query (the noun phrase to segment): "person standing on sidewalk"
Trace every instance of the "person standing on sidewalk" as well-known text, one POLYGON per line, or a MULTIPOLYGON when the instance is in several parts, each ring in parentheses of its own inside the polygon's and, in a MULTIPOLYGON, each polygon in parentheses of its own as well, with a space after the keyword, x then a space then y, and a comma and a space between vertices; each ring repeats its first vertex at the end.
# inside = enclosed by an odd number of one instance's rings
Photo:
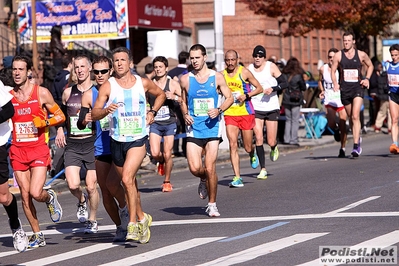
POLYGON ((360 111, 363 104, 364 88, 369 89, 369 81, 373 71, 373 66, 369 57, 366 53, 355 48, 355 36, 353 32, 347 31, 343 35, 343 49, 335 54, 333 60, 331 67, 331 77, 334 91, 339 91, 340 89, 342 103, 345 107, 346 112, 351 121, 353 137, 353 149, 351 153, 353 157, 359 157, 362 152, 361 143, 362 140, 360 135, 361 131, 360 111), (335 73, 340 65, 341 70, 339 84, 335 74, 335 73), (366 68, 366 74, 363 80, 362 71, 363 64, 366 68))
POLYGON ((265 165, 265 154, 263 145, 264 141, 264 126, 266 123, 267 142, 271 149, 270 154, 270 160, 274 162, 279 158, 279 152, 277 146, 277 136, 278 122, 280 114, 280 106, 278 97, 278 93, 288 86, 287 80, 274 62, 268 61, 266 59, 266 50, 263 46, 259 45, 254 48, 252 56, 255 62, 247 67, 262 86, 263 92, 257 95, 252 97, 252 101, 255 111, 255 125, 254 130, 256 142, 256 153, 259 159, 261 170, 256 179, 267 179, 267 173, 265 165))
POLYGON ((49 211, 52 222, 59 222, 62 217, 62 209, 57 199, 57 195, 52 189, 44 190, 43 188, 51 162, 50 151, 46 141, 46 132, 48 132, 48 127, 57 125, 65 121, 65 117, 61 109, 55 102, 50 92, 45 88, 31 83, 28 78, 31 74, 32 63, 31 59, 25 56, 18 55, 13 58, 12 67, 12 74, 15 86, 11 92, 13 96, 11 100, 14 107, 15 113, 12 119, 13 128, 12 137, 12 141, 9 153, 10 161, 12 167, 21 192, 22 204, 25 214, 32 228, 33 234, 29 239, 29 243, 28 248, 33 248, 42 247, 46 245, 45 239, 43 234, 40 230, 39 222, 37 216, 36 209, 33 203, 33 199, 39 202, 45 202, 49 211), (48 118, 47 113, 53 114, 53 117, 48 118))
POLYGON ((195 44, 189 49, 190 60, 194 70, 181 77, 182 96, 181 109, 183 113, 187 127, 187 160, 190 171, 193 175, 200 178, 198 192, 201 199, 206 199, 209 194, 209 199, 206 212, 211 217, 216 217, 220 216, 216 203, 218 179, 216 172, 216 163, 219 144, 222 140, 221 123, 223 112, 233 104, 233 98, 222 74, 213 70, 208 69, 206 62, 207 57, 205 47, 200 44, 195 44), (225 101, 221 103, 221 96, 225 97, 225 101), (204 160, 201 158, 204 154, 204 160))
MULTIPOLYGON (((153 82, 165 92, 166 99, 154 118, 154 122, 150 126, 150 135, 149 139, 151 152, 153 158, 158 161, 158 174, 165 177, 162 186, 162 192, 172 192, 172 185, 170 182, 170 178, 173 165, 172 153, 174 141, 174 137, 176 133, 176 125, 175 102, 181 101, 181 89, 179 83, 168 76, 168 62, 166 58, 162 56, 158 56, 153 59, 153 64, 155 72, 155 76, 153 82), (161 143, 163 137, 163 149, 161 149, 161 143)), ((156 97, 148 93, 148 100, 151 109, 153 107, 156 97)))
POLYGON ((397 154, 399 153, 398 136, 399 132, 398 128, 399 114, 399 57, 399 44, 393 44, 389 49, 391 55, 392 61, 385 63, 384 69, 386 69, 387 75, 387 80, 389 88, 389 111, 391 116, 392 122, 392 126, 391 133, 392 143, 389 148, 390 153, 397 154))
POLYGON ((92 120, 100 120, 107 116, 109 120, 111 141, 110 145, 112 158, 117 171, 122 178, 122 182, 125 189, 125 195, 128 202, 129 216, 129 223, 127 227, 127 231, 126 240, 137 240, 144 244, 150 240, 150 228, 152 221, 151 215, 143 212, 136 177, 137 172, 146 154, 146 150, 145 143, 148 137, 146 125, 154 122, 154 118, 164 102, 166 98, 165 93, 151 81, 147 79, 131 73, 130 69, 133 68, 133 59, 130 50, 124 47, 118 47, 112 51, 113 63, 113 68, 115 72, 115 76, 111 78, 102 85, 99 94, 92 111, 92 120), (147 103, 145 93, 153 94, 156 98, 152 109, 147 112, 146 107, 147 103))
POLYGON ((233 50, 228 50, 225 54, 225 61, 226 67, 223 74, 227 84, 232 93, 235 102, 224 112, 224 116, 226 127, 226 133, 229 141, 230 157, 235 177, 229 184, 230 187, 243 187, 244 185, 243 181, 240 175, 240 159, 238 153, 238 138, 240 131, 245 151, 250 155, 250 163, 253 169, 257 169, 259 162, 253 143, 253 129, 255 125, 255 111, 250 98, 263 92, 263 89, 259 82, 249 70, 238 63, 238 53, 233 50), (251 84, 253 89, 251 91, 251 84))
MULTIPOLYGON (((335 48, 331 48, 328 52, 328 63, 323 65, 319 70, 319 78, 318 85, 320 92, 319 98, 324 100, 324 104, 326 108, 328 124, 328 127, 333 131, 335 140, 341 142, 341 146, 338 157, 341 158, 345 158, 345 147, 347 139, 347 134, 346 125, 347 115, 344 107, 341 101, 340 91, 334 91, 333 86, 331 75, 331 67, 334 55, 339 51, 335 48), (336 117, 338 112, 339 120, 338 126, 337 128, 336 117)), ((337 80, 339 79, 338 69, 334 74, 337 80)))
POLYGON ((58 147, 65 147, 64 161, 65 167, 65 174, 70 192, 78 199, 77 219, 82 223, 86 223, 85 233, 89 234, 98 232, 98 225, 96 217, 99 201, 99 194, 97 188, 97 178, 95 169, 94 142, 96 137, 95 128, 92 124, 83 130, 79 130, 77 123, 81 109, 82 95, 94 87, 90 78, 91 64, 90 59, 84 55, 80 55, 75 58, 73 63, 75 72, 78 80, 77 84, 64 90, 62 97, 63 105, 66 110, 65 112, 67 119, 66 127, 67 129, 67 137, 65 138, 63 127, 58 128, 55 142, 58 147), (85 179, 88 195, 85 194, 81 186, 80 171, 83 166, 87 169, 85 179), (88 209, 88 204, 90 207, 90 215, 88 209))
POLYGON ((9 174, 7 144, 11 134, 11 127, 8 120, 14 115, 15 111, 11 99, 13 98, 2 82, 0 80, 0 201, 7 213, 12 234, 14 248, 19 252, 25 251, 28 247, 29 242, 25 232, 22 227, 22 224, 18 216, 18 206, 16 197, 9 190, 8 182, 9 174))
POLYGON ((116 171, 112 161, 110 146, 109 125, 108 116, 99 121, 92 121, 90 113, 98 96, 98 90, 110 77, 113 71, 111 60, 105 56, 100 56, 95 58, 92 65, 97 87, 85 92, 82 97, 81 109, 77 126, 80 130, 84 130, 88 124, 95 123, 96 131, 96 139, 94 144, 95 148, 94 154, 96 158, 95 165, 97 180, 101 190, 104 207, 110 217, 117 227, 116 234, 113 241, 118 242, 125 240, 127 231, 126 230, 129 218, 128 208, 126 203, 124 190, 121 184, 121 178, 116 171))

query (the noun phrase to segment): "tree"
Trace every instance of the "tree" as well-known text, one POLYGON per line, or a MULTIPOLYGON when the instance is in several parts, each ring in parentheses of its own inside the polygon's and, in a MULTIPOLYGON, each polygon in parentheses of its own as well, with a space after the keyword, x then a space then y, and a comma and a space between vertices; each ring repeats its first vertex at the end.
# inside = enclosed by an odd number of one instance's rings
POLYGON ((297 35, 303 35, 314 29, 351 30, 356 34, 357 47, 367 52, 369 51, 369 45, 368 36, 378 36, 376 35, 388 36, 392 35, 390 25, 399 22, 399 0, 358 0, 356 1, 340 0, 243 0, 255 14, 262 14, 275 18, 279 17, 285 19, 288 23, 288 27, 286 31, 282 33, 284 36, 297 35))

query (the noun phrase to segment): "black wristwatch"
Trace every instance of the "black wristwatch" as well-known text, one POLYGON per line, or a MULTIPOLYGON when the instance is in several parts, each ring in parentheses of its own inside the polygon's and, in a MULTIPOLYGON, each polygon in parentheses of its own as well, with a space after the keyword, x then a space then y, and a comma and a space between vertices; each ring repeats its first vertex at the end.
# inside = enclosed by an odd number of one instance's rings
POLYGON ((224 111, 220 108, 217 108, 219 112, 219 114, 222 114, 223 112, 224 111))
POLYGON ((150 112, 153 113, 154 118, 157 114, 157 111, 156 111, 152 109, 147 112, 150 113, 150 112))
POLYGON ((247 101, 251 100, 251 98, 248 93, 245 93, 246 98, 246 102, 247 101))

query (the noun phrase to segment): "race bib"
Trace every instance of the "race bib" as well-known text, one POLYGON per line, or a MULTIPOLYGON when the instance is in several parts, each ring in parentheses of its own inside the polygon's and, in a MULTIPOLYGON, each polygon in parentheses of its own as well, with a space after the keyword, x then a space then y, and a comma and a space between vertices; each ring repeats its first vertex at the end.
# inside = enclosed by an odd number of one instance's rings
POLYGON ((99 120, 102 132, 103 131, 108 131, 110 130, 109 117, 107 116, 105 117, 100 120, 99 120))
POLYGON ((325 90, 325 98, 329 100, 327 101, 336 101, 341 99, 340 95, 340 91, 329 90, 325 90))
POLYGON ((240 102, 237 98, 242 94, 239 92, 232 92, 232 95, 234 100, 233 104, 240 104, 240 102))
POLYGON ((89 124, 87 125, 85 129, 81 130, 77 127, 77 122, 79 118, 78 116, 71 116, 70 119, 70 134, 76 136, 80 135, 84 135, 91 134, 92 131, 91 128, 88 127, 89 124))
POLYGON ((214 108, 215 108, 214 101, 214 99, 212 98, 202 98, 200 99, 194 99, 194 115, 197 116, 208 116, 208 110, 214 108))
POLYGON ((16 142, 24 142, 37 141, 38 139, 38 129, 34 126, 33 122, 16 122, 15 125, 16 142))
POLYGON ((399 75, 397 74, 389 74, 387 75, 388 79, 388 85, 392 87, 399 87, 399 75))
POLYGON ((359 74, 357 69, 344 69, 343 71, 344 77, 344 81, 347 82, 359 82, 359 74))
POLYGON ((140 116, 129 116, 125 117, 118 117, 119 133, 119 135, 124 136, 133 136, 142 135, 143 130, 142 117, 140 116))
POLYGON ((157 114, 154 119, 156 121, 161 121, 168 120, 170 117, 170 111, 168 106, 163 106, 158 110, 157 114))

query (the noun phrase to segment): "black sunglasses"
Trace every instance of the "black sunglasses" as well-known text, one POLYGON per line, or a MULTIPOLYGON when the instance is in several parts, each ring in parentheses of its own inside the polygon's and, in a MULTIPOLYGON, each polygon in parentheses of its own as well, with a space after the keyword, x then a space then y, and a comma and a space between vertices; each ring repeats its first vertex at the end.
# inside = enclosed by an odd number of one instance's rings
POLYGON ((100 74, 98 73, 104 74, 108 73, 110 69, 97 70, 95 69, 94 68, 93 73, 96 75, 100 74))

